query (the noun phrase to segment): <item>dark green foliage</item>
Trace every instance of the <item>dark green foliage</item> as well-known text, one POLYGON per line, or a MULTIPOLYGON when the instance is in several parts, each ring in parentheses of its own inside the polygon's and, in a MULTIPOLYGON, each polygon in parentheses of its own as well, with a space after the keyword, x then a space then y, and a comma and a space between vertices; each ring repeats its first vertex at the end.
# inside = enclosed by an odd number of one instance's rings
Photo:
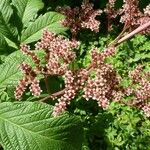
MULTIPOLYGON (((80 6, 82 2, 81 0, 11 0, 1 0, 0 3, 0 142, 1 146, 0 149, 9 150, 94 150, 150 150, 150 120, 144 116, 143 112, 137 109, 118 103, 112 102, 107 110, 98 107, 96 101, 92 100, 87 101, 81 97, 82 93, 78 93, 67 109, 67 112, 55 118, 52 115, 53 106, 57 100, 47 99, 46 104, 43 104, 40 100, 48 95, 48 90, 45 85, 44 76, 38 75, 37 77, 40 81, 40 86, 43 91, 41 95, 37 98, 32 96, 28 89, 26 90, 21 102, 16 102, 14 95, 15 88, 18 82, 22 77, 22 73, 18 66, 23 62, 26 62, 35 68, 35 64, 30 57, 25 55, 20 50, 20 43, 28 43, 34 50, 34 45, 41 37, 43 29, 46 28, 55 33, 64 35, 69 38, 71 37, 70 32, 59 23, 65 17, 55 11, 56 7, 68 5, 72 7, 80 6)), ((112 63, 117 72, 122 78, 122 86, 126 87, 131 84, 128 78, 128 72, 134 68, 139 64, 143 65, 145 70, 150 70, 150 36, 148 35, 139 34, 131 39, 126 41, 117 47, 117 51, 115 55, 107 60, 107 62, 112 63)), ((72 69, 76 70, 80 68, 85 68, 90 64, 91 60, 90 50, 95 47, 102 51, 113 41, 122 29, 122 24, 118 24, 118 17, 113 23, 113 30, 108 34, 106 14, 102 14, 98 19, 101 20, 101 25, 100 32, 96 34, 88 30, 82 30, 78 34, 77 38, 80 42, 80 46, 76 51, 76 60, 71 63, 69 67, 72 69)), ((52 94, 64 88, 64 82, 62 77, 50 76, 48 78, 49 89, 52 94)), ((108 1, 90 0, 96 5, 93 7, 104 9, 108 1)), ((41 65, 45 65, 45 52, 35 50, 35 52, 41 60, 41 65)), ((142 10, 149 2, 149 0, 140 0, 139 5, 142 10)), ((116 0, 115 9, 121 8, 123 1, 121 0, 116 0)), ((128 101, 128 97, 123 100, 128 101)))

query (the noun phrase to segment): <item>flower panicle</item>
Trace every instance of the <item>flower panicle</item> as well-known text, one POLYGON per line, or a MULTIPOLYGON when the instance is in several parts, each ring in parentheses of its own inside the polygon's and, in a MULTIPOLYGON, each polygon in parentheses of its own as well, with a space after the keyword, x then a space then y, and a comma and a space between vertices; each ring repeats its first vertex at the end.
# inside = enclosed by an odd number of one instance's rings
POLYGON ((64 7, 57 7, 57 9, 56 10, 66 16, 62 23, 65 27, 69 27, 71 31, 73 39, 74 38, 75 38, 79 30, 81 30, 81 28, 86 28, 96 32, 100 31, 99 30, 99 28, 100 22, 94 18, 102 13, 102 10, 94 10, 93 7, 94 5, 91 3, 89 3, 89 0, 84 0, 81 6, 82 7, 78 7, 72 8, 68 6, 64 7))

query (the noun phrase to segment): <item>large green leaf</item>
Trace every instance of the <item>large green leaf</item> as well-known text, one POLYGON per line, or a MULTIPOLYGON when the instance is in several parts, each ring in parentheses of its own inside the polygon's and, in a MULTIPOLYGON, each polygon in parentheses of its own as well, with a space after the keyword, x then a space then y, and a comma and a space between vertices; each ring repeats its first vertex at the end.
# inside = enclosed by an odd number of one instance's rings
MULTIPOLYGON (((24 62, 29 64, 30 65, 34 68, 35 66, 34 62, 32 61, 31 57, 24 54, 19 50, 17 51, 16 51, 6 57, 3 64, 0 65, 0 93, 2 92, 8 87, 12 86, 12 87, 16 86, 20 78, 21 79, 22 77, 22 73, 19 67, 20 64, 24 62)), ((43 76, 39 74, 38 76, 37 74, 37 78, 39 79, 43 78, 43 76)), ((36 51, 37 55, 41 55, 42 51, 36 51)), ((39 56, 40 59, 43 56, 39 56)))
POLYGON ((2 34, 8 38, 13 41, 16 41, 17 30, 13 25, 9 23, 9 21, 12 15, 13 11, 10 4, 10 0, 1 0, 0 3, 0 34, 2 34))
POLYGON ((4 63, 1 65, 0 66, 0 92, 5 90, 7 86, 12 86, 17 84, 19 79, 21 78, 22 74, 19 68, 18 62, 12 61, 10 62, 4 63))
POLYGON ((1 12, 0 13, 0 34, 2 34, 11 40, 14 41, 16 40, 15 37, 17 30, 16 32, 16 28, 12 27, 11 25, 6 22, 5 21, 1 12))
POLYGON ((30 102, 16 103, 6 102, 0 104, 0 140, 2 147, 3 145, 4 150, 79 150, 81 149, 82 141, 82 128, 80 120, 74 116, 64 115, 57 117, 56 118, 52 117, 52 108, 50 105, 46 104, 34 103, 30 102))
POLYGON ((25 43, 29 43, 39 40, 41 37, 43 30, 44 29, 46 28, 53 32, 60 33, 65 31, 66 29, 62 26, 60 22, 64 17, 64 16, 56 12, 49 12, 44 15, 39 17, 36 21, 30 24, 27 29, 22 32, 21 41, 21 42, 25 43))
POLYGON ((19 17, 23 24, 23 26, 26 26, 29 22, 30 21, 34 19, 37 14, 38 11, 43 8, 44 4, 43 4, 42 0, 35 0, 37 1, 33 0, 12 0, 12 4, 14 5, 17 10, 18 17, 19 17))
POLYGON ((10 4, 10 0, 1 0, 0 3, 0 11, 3 18, 6 23, 8 23, 13 12, 13 11, 10 4))
POLYGON ((19 50, 12 53, 13 54, 8 55, 4 61, 4 63, 0 65, 0 92, 5 90, 8 86, 13 86, 17 85, 18 81, 22 76, 22 73, 19 67, 19 65, 23 62, 29 63, 28 62, 30 63, 28 64, 32 64, 34 63, 30 61, 32 60, 27 56, 25 55, 20 51, 19 50))

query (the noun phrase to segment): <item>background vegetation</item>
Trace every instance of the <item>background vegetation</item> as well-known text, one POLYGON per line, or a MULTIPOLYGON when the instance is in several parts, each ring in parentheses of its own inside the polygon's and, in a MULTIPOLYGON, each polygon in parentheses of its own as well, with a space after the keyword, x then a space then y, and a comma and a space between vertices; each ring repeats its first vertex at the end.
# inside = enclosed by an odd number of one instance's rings
MULTIPOLYGON (((56 7, 65 5, 73 7, 81 5, 82 1, 80 0, 23 0, 1 0, 0 5, 0 139, 1 149, 8 150, 81 150, 150 150, 150 119, 144 115, 143 111, 134 107, 130 107, 122 103, 111 102, 108 109, 103 109, 97 105, 96 101, 93 100, 87 101, 82 97, 80 93, 72 100, 66 112, 57 117, 53 117, 52 112, 55 101, 48 99, 43 104, 40 100, 48 95, 43 76, 38 75, 38 79, 40 80, 40 85, 43 91, 39 97, 34 97, 27 89, 19 103, 15 98, 14 93, 19 80, 22 78, 23 74, 18 66, 23 62, 29 63, 32 67, 36 67, 33 61, 29 56, 23 54, 20 50, 20 44, 23 43, 29 44, 33 50, 36 42, 40 39, 45 28, 57 34, 61 34, 66 38, 71 38, 71 33, 69 29, 61 25, 60 21, 66 17, 56 11, 56 7)), ((127 40, 119 45, 114 56, 110 57, 107 61, 113 64, 113 66, 122 79, 122 86, 127 87, 130 82, 128 78, 128 72, 134 69, 137 65, 142 64, 144 67, 144 71, 150 70, 150 38, 149 34, 137 34, 131 39, 127 40)), ((119 34, 124 26, 119 22, 120 18, 116 17, 112 22, 112 29, 110 32, 107 25, 108 23, 106 12, 96 18, 96 19, 101 21, 100 30, 98 33, 93 32, 87 29, 82 29, 79 33, 78 31, 77 40, 81 42, 79 48, 75 50, 77 57, 71 67, 77 68, 86 67, 90 62, 91 56, 90 52, 93 47, 97 47, 102 52, 119 34)), ((62 77, 50 76, 48 78, 48 82, 50 90, 53 93, 60 90, 64 85, 62 77)), ((106 7, 107 1, 91 0, 94 4, 94 9, 100 9, 104 10, 106 7)), ((140 0, 139 4, 141 11, 149 4, 149 0, 140 0)), ((116 0, 115 9, 121 8, 124 1, 116 0)), ((35 52, 44 63, 44 53, 36 50, 35 52)))

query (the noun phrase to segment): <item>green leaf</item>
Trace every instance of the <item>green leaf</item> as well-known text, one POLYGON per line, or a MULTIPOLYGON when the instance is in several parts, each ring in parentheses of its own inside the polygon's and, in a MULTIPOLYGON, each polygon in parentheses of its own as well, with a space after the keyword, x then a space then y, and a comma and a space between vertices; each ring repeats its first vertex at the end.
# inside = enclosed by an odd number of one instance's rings
POLYGON ((52 117, 52 108, 51 106, 47 104, 27 102, 19 103, 4 102, 0 104, 0 138, 1 144, 4 149, 5 150, 80 150, 82 145, 82 128, 81 123, 79 119, 73 116, 66 115, 62 115, 56 118, 52 117))
POLYGON ((16 50, 20 47, 16 44, 18 43, 15 43, 7 38, 8 37, 5 37, 6 43, 7 41, 8 46, 14 48, 16 50))
POLYGON ((138 62, 139 60, 150 59, 150 52, 149 54, 141 53, 139 54, 135 54, 135 57, 134 58, 130 58, 128 61, 129 63, 138 62))
POLYGON ((4 102, 9 101, 10 98, 8 94, 4 91, 0 93, 0 102, 4 102))
POLYGON ((13 41, 17 40, 15 38, 16 32, 16 28, 12 27, 10 24, 6 23, 3 17, 1 11, 0 13, 0 33, 2 34, 11 40, 13 41))
POLYGON ((23 62, 29 63, 30 64, 32 63, 31 59, 27 56, 23 54, 22 53, 22 52, 18 50, 19 51, 16 51, 6 57, 3 64, 0 65, 0 92, 4 91, 8 86, 16 86, 18 82, 18 80, 22 77, 22 73, 20 69, 19 70, 19 65, 23 62))
POLYGON ((148 39, 144 44, 140 44, 142 45, 139 47, 140 52, 141 51, 147 52, 145 51, 150 52, 150 43, 148 39))
POLYGON ((3 52, 7 52, 8 46, 8 45, 3 35, 0 34, 0 53, 3 52))
POLYGON ((17 33, 17 29, 11 24, 9 22, 12 15, 13 11, 10 4, 10 0, 1 0, 0 5, 0 33, 7 37, 8 38, 13 41, 14 41, 18 40, 16 39, 17 33))
MULTIPOLYGON (((19 67, 19 65, 23 63, 24 62, 30 65, 34 68, 35 66, 34 62, 32 61, 31 57, 24 54, 19 50, 17 51, 16 51, 12 53, 5 58, 4 63, 0 65, 0 92, 4 91, 7 87, 11 85, 12 87, 16 86, 19 80, 20 78, 21 80, 22 74, 22 73, 19 67)), ((36 55, 42 55, 40 54, 44 51, 34 51, 38 54, 36 55)), ((37 77, 39 80, 44 77, 43 76, 39 74, 37 77)), ((40 60, 42 56, 41 57, 39 56, 40 60)))
POLYGON ((38 11, 42 9, 44 5, 42 1, 43 0, 35 0, 37 1, 33 0, 12 0, 12 4, 16 7, 18 16, 22 22, 23 24, 23 26, 29 25, 27 24, 36 17, 38 11))
POLYGON ((5 63, 7 63, 15 61, 17 65, 18 64, 19 65, 20 64, 25 61, 25 62, 29 62, 32 60, 30 59, 29 58, 26 54, 21 53, 23 52, 19 50, 16 51, 7 56, 6 60, 5 58, 5 63))
MULTIPOLYGON (((35 65, 31 57, 25 54, 23 54, 21 50, 17 50, 19 51, 16 51, 12 53, 6 57, 5 62, 5 63, 9 62, 8 63, 15 60, 15 61, 18 65, 22 63, 23 62, 27 63, 33 67, 35 67, 35 65)), ((37 55, 41 62, 45 60, 45 52, 41 50, 34 50, 35 54, 37 55)))
POLYGON ((10 4, 10 0, 1 0, 0 5, 0 11, 4 21, 7 23, 8 23, 13 12, 13 11, 10 4))
POLYGON ((1 65, 0 66, 0 92, 4 91, 5 90, 7 86, 14 85, 16 85, 18 81, 22 76, 22 74, 19 68, 18 62, 12 61, 10 62, 4 63, 1 65))
POLYGON ((39 40, 41 38, 43 30, 44 29, 46 28, 53 32, 58 33, 64 32, 67 29, 63 27, 60 22, 64 17, 64 16, 58 13, 54 12, 49 12, 44 15, 39 17, 36 21, 30 24, 27 29, 22 32, 21 41, 21 42, 25 43, 29 43, 39 40))

